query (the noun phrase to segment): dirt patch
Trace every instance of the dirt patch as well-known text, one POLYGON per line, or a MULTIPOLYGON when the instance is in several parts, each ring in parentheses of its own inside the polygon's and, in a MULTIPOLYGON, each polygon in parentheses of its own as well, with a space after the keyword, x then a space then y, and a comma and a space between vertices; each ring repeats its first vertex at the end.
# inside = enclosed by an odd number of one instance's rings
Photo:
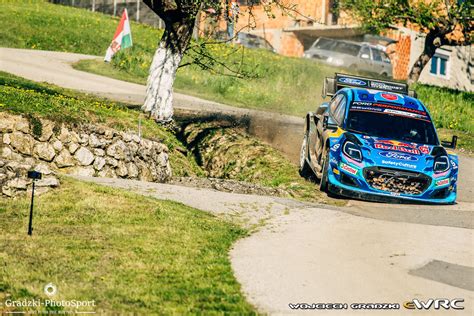
POLYGON ((245 194, 286 197, 290 196, 290 193, 282 189, 266 187, 251 183, 240 181, 226 179, 210 178, 184 177, 173 178, 169 183, 182 186, 212 189, 219 191, 232 193, 245 194))
POLYGON ((327 203, 328 199, 326 195, 320 192, 313 183, 307 181, 300 177, 297 167, 282 153, 266 143, 257 139, 249 134, 249 123, 246 118, 236 119, 230 116, 220 115, 204 115, 200 115, 181 119, 177 121, 174 130, 176 136, 182 143, 189 155, 193 155, 195 160, 203 170, 207 179, 184 178, 176 179, 174 183, 197 187, 212 188, 220 191, 286 197, 292 197, 309 201, 327 203))

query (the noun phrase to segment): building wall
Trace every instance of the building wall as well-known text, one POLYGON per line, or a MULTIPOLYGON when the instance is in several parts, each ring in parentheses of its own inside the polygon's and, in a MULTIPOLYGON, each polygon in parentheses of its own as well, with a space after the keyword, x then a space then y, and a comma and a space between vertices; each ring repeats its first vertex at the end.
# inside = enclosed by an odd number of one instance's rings
POLYGON ((421 74, 419 81, 422 83, 438 86, 447 87, 458 90, 474 92, 474 45, 470 46, 444 46, 437 50, 437 54, 443 55, 449 57, 446 76, 435 75, 430 72, 432 60, 426 65, 421 74))
POLYGON ((289 10, 286 12, 280 9, 275 6, 271 6, 271 12, 267 12, 263 5, 257 5, 252 7, 250 16, 250 8, 247 6, 240 6, 240 15, 238 20, 236 29, 246 29, 250 25, 254 26, 257 29, 284 29, 296 26, 308 26, 316 23, 325 24, 328 20, 328 12, 329 0, 292 0, 285 3, 289 7, 294 7, 294 10, 289 10), (324 11, 326 13, 323 19, 324 11))
POLYGON ((322 5, 329 6, 329 0, 293 0, 291 3, 300 14, 294 12, 290 14, 277 8, 273 7, 271 13, 266 12, 263 6, 254 6, 250 16, 249 8, 245 6, 241 6, 240 14, 235 29, 255 34, 264 38, 272 45, 279 54, 290 56, 299 57, 303 55, 304 48, 301 42, 293 32, 283 31, 288 28, 300 26, 307 26, 316 23, 324 23, 322 5))
MULTIPOLYGON (((430 60, 421 73, 419 81, 426 84, 447 87, 454 89, 466 91, 474 91, 474 46, 456 46, 452 47, 446 46, 437 50, 438 54, 449 57, 446 76, 435 75, 430 73, 432 60, 430 60)), ((386 36, 398 40, 398 42, 390 48, 388 52, 392 60, 393 68, 393 79, 406 80, 413 66, 423 51, 425 39, 425 35, 409 28, 399 27, 398 29, 387 32, 386 36)))
MULTIPOLYGON (((419 82, 432 85, 445 87, 465 91, 474 91, 474 46, 444 46, 437 50, 437 54, 449 57, 449 61, 447 67, 447 76, 434 75, 430 73, 432 60, 430 60, 423 70, 420 76, 419 82)), ((419 33, 418 31, 407 28, 399 28, 398 31, 410 40, 410 49, 408 52, 402 49, 397 52, 399 60, 406 65, 406 72, 403 77, 401 68, 396 79, 406 79, 414 64, 422 53, 424 48, 425 38, 425 34, 419 33)))
MULTIPOLYGON (((303 39, 298 37, 296 29, 300 28, 309 28, 317 26, 328 26, 341 23, 348 24, 352 22, 347 14, 341 13, 340 16, 333 16, 331 9, 336 0, 290 0, 286 2, 287 7, 294 8, 291 10, 282 10, 273 5, 270 13, 261 5, 253 6, 250 13, 250 7, 243 5, 240 6, 240 11, 238 20, 235 26, 235 31, 239 31, 248 32, 265 38, 275 49, 280 54, 288 56, 301 57, 305 49, 303 39)), ((226 29, 226 23, 224 20, 219 23, 219 29, 226 29)), ((315 36, 314 40, 320 36, 315 36)))
POLYGON ((390 38, 397 40, 397 43, 388 46, 386 51, 392 61, 393 71, 392 75, 394 79, 399 80, 406 80, 408 72, 410 68, 410 57, 412 49, 411 48, 411 36, 397 30, 392 30, 385 33, 384 35, 390 38))

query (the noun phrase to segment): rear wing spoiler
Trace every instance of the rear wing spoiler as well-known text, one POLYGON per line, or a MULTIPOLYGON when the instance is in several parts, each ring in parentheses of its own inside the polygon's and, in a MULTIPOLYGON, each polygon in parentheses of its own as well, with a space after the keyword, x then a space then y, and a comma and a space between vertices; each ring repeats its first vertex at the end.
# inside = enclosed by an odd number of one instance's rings
POLYGON ((352 87, 369 89, 403 94, 408 96, 416 97, 416 92, 413 90, 409 90, 408 84, 391 81, 381 80, 351 75, 336 73, 334 78, 326 77, 323 84, 323 88, 322 95, 324 99, 327 96, 332 96, 339 90, 346 87, 352 87))

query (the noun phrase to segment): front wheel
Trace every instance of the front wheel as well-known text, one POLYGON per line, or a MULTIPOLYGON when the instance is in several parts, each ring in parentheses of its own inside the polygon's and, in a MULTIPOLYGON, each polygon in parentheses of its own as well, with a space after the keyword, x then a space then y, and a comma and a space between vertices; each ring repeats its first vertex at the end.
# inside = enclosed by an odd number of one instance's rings
POLYGON ((320 181, 320 190, 323 192, 328 192, 328 179, 329 159, 329 150, 327 149, 326 148, 323 156, 322 167, 321 173, 322 172, 321 178, 320 181))
POLYGON ((300 152, 300 160, 299 173, 303 178, 307 179, 311 179, 313 175, 313 173, 307 161, 308 147, 308 135, 306 131, 305 133, 300 152))

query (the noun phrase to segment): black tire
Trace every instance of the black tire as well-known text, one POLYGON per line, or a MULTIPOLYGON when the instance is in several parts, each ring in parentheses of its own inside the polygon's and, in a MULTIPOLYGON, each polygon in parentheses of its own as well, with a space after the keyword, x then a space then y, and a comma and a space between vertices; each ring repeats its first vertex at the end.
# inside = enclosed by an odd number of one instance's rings
POLYGON ((328 148, 326 148, 323 156, 322 167, 320 183, 320 191, 328 193, 328 178, 329 158, 329 152, 328 148))
POLYGON ((313 172, 310 167, 307 161, 308 151, 308 135, 306 131, 302 142, 300 153, 300 159, 299 174, 304 178, 309 180, 313 178, 313 172))

